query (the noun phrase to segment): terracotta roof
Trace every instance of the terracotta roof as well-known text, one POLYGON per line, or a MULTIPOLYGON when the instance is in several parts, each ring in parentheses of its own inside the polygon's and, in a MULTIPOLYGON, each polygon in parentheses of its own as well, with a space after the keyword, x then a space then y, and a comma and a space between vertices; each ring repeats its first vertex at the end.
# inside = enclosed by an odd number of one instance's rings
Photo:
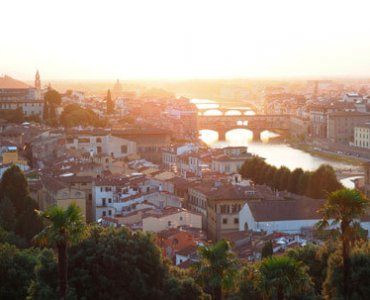
POLYGON ((194 263, 195 262, 190 259, 187 260, 181 263, 176 267, 178 267, 182 269, 187 269, 191 267, 194 263))
POLYGON ((324 200, 316 199, 304 198, 299 199, 289 200, 271 200, 251 201, 247 203, 251 211, 254 218, 256 222, 271 221, 298 220, 309 220, 320 219, 320 215, 316 212, 320 209, 324 202, 324 200))
POLYGON ((175 255, 188 256, 192 254, 196 253, 196 252, 198 248, 198 246, 194 245, 190 245, 182 249, 175 253, 177 254, 175 255))
POLYGON ((32 87, 30 86, 25 83, 12 78, 9 76, 5 75, 4 77, 0 77, 0 89, 27 89, 32 87))

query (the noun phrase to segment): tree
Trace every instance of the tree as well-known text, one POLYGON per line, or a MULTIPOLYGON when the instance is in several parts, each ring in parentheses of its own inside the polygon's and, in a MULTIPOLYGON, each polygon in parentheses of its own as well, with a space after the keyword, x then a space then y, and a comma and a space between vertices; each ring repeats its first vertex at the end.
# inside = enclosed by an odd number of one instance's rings
POLYGON ((315 291, 317 295, 321 295, 322 284, 325 279, 328 258, 331 253, 332 249, 326 245, 322 246, 321 250, 318 246, 312 244, 308 244, 303 247, 294 248, 287 251, 287 256, 292 258, 305 264, 308 268, 308 273, 312 279, 314 283, 315 287, 315 291))
POLYGON ((13 231, 15 227, 16 223, 16 219, 15 210, 14 206, 11 201, 8 197, 4 197, 0 203, 0 227, 1 227, 8 231, 13 231))
POLYGON ((18 215, 24 210, 25 200, 28 194, 28 184, 26 179, 23 173, 18 166, 13 165, 5 171, 2 178, 0 186, 0 199, 4 199, 6 197, 11 201, 14 206, 16 211, 16 215, 18 215))
MULTIPOLYGON (((368 295, 370 295, 370 246, 369 242, 359 244, 355 246, 350 256, 351 278, 349 282, 350 298, 352 300, 363 300, 368 299, 368 295)), ((326 279, 323 284, 323 293, 324 299, 344 299, 343 272, 340 271, 343 267, 343 262, 340 250, 339 249, 329 257, 328 268, 326 279)))
POLYGON ((52 300, 58 298, 57 293, 57 285, 58 287, 57 278, 57 261, 55 255, 50 249, 43 249, 39 254, 37 263, 34 269, 35 278, 32 281, 28 290, 28 295, 27 299, 32 300, 52 300))
POLYGON ((106 104, 107 114, 113 114, 114 112, 114 103, 112 99, 110 90, 108 90, 106 100, 106 104))
POLYGON ((27 290, 34 276, 33 270, 37 262, 36 250, 31 249, 25 250, 21 250, 12 245, 6 244, 0 244, 0 283, 1 281, 0 290, 0 299, 25 299, 27 295, 27 290))
POLYGON ((302 168, 297 168, 293 170, 289 176, 288 182, 287 189, 289 192, 297 194, 298 192, 298 186, 300 179, 304 172, 302 168))
POLYGON ((273 254, 273 246, 271 241, 269 241, 265 243, 262 249, 261 253, 261 257, 262 259, 268 257, 272 256, 273 254))
POLYGON ((236 269, 237 265, 237 261, 233 252, 232 254, 230 244, 224 240, 220 240, 215 245, 200 247, 199 251, 200 261, 194 264, 196 276, 199 283, 204 287, 206 292, 212 294, 215 300, 219 300, 223 299, 223 291, 228 291, 233 287, 235 279, 237 273, 236 269))
POLYGON ((4 226, 5 229, 12 230, 18 235, 23 238, 28 242, 30 242, 33 236, 42 230, 43 226, 42 219, 33 211, 38 208, 37 204, 32 198, 28 196, 28 183, 23 173, 18 166, 13 165, 4 172, 0 186, 0 196, 2 209, 1 214, 2 218, 8 218, 8 226, 11 221, 11 216, 15 215, 13 219, 14 223, 12 229, 8 228, 4 226), (7 203, 8 200, 11 203, 7 203))
POLYGON ((163 262, 159 248, 154 243, 152 235, 140 232, 132 232, 124 228, 103 228, 96 226, 91 226, 87 238, 69 249, 69 261, 70 287, 73 288, 78 299, 160 299, 176 299, 178 294, 180 299, 192 299, 202 299, 203 294, 190 278, 185 278, 170 271, 168 265, 163 262))
POLYGON ((89 109, 83 109, 80 105, 76 104, 70 104, 65 106, 63 111, 60 117, 60 123, 65 127, 73 127, 78 125, 89 126, 104 126, 105 122, 99 118, 99 117, 93 110, 89 109))
POLYGON ((51 88, 50 87, 46 93, 45 92, 44 99, 44 113, 43 118, 44 116, 44 121, 49 121, 51 125, 55 125, 57 124, 56 113, 56 107, 60 105, 61 103, 61 95, 55 90, 51 88))
POLYGON ((79 241, 85 229, 81 212, 79 208, 76 204, 73 203, 65 209, 55 206, 51 207, 44 212, 40 212, 40 215, 49 221, 49 225, 35 237, 35 241, 41 244, 47 245, 56 246, 58 255, 58 277, 59 295, 61 299, 65 298, 68 286, 67 269, 68 262, 67 259, 67 248, 69 245, 79 241))
POLYGON ((310 197, 317 198, 325 198, 328 193, 335 191, 343 187, 339 181, 338 183, 334 169, 329 165, 321 165, 318 169, 313 172, 311 178, 308 192, 310 197))
POLYGON ((267 297, 275 297, 279 300, 282 300, 289 297, 299 296, 306 292, 310 291, 312 287, 312 282, 307 272, 307 267, 300 262, 286 256, 281 256, 277 257, 273 256, 263 260, 259 268, 258 286, 262 294, 267 297))
POLYGON ((321 229, 328 227, 330 225, 335 225, 340 224, 340 229, 342 245, 343 275, 343 281, 344 295, 345 299, 349 299, 351 295, 349 293, 349 283, 351 275, 350 272, 351 269, 350 264, 350 240, 353 233, 353 224, 366 213, 366 211, 369 206, 369 199, 365 198, 359 191, 353 189, 343 188, 330 194, 327 199, 323 207, 319 211, 322 215, 322 219, 317 226, 321 229))

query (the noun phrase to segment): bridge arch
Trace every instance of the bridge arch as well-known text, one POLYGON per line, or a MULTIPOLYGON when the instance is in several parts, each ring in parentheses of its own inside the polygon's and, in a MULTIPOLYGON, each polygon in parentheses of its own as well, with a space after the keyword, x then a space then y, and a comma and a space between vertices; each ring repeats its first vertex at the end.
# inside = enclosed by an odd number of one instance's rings
POLYGON ((209 109, 205 110, 202 114, 204 116, 219 116, 223 115, 223 112, 221 110, 214 108, 216 109, 209 109))
POLYGON ((225 117, 226 116, 228 116, 232 115, 230 116, 237 115, 242 115, 242 112, 239 110, 235 109, 231 109, 224 112, 225 117))

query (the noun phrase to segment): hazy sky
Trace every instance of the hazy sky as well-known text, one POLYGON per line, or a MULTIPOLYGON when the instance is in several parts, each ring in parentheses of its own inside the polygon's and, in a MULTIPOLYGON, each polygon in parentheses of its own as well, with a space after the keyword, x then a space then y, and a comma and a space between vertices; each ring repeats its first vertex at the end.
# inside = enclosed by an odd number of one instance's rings
POLYGON ((37 68, 44 79, 57 79, 200 78, 207 78, 323 76, 370 76, 370 1, 295 0, 291 1, 277 0, 240 1, 232 0, 219 1, 215 0, 151 0, 147 1, 139 0, 103 0, 99 1, 89 0, 38 1, 2 0, 0 6, 0 74, 7 74, 24 80, 32 79, 37 68))

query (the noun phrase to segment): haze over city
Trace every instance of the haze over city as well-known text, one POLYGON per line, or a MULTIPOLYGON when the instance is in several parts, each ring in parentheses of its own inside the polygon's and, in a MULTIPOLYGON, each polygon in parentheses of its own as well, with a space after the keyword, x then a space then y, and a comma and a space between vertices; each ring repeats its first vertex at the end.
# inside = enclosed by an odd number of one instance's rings
POLYGON ((104 80, 117 78, 126 79, 178 79, 201 78, 276 78, 369 77, 370 51, 370 27, 368 21, 369 3, 365 1, 205 1, 87 1, 30 1, 14 0, 1 3, 2 16, 0 20, 1 35, 0 46, 0 72, 25 80, 32 80, 31 74, 37 69, 41 70, 45 80, 67 79, 104 80))
POLYGON ((83 1, 7 0, 0 5, 0 299, 59 300, 76 299, 200 300, 258 300, 318 299, 370 300, 370 34, 368 1, 214 0, 130 0, 83 1))

